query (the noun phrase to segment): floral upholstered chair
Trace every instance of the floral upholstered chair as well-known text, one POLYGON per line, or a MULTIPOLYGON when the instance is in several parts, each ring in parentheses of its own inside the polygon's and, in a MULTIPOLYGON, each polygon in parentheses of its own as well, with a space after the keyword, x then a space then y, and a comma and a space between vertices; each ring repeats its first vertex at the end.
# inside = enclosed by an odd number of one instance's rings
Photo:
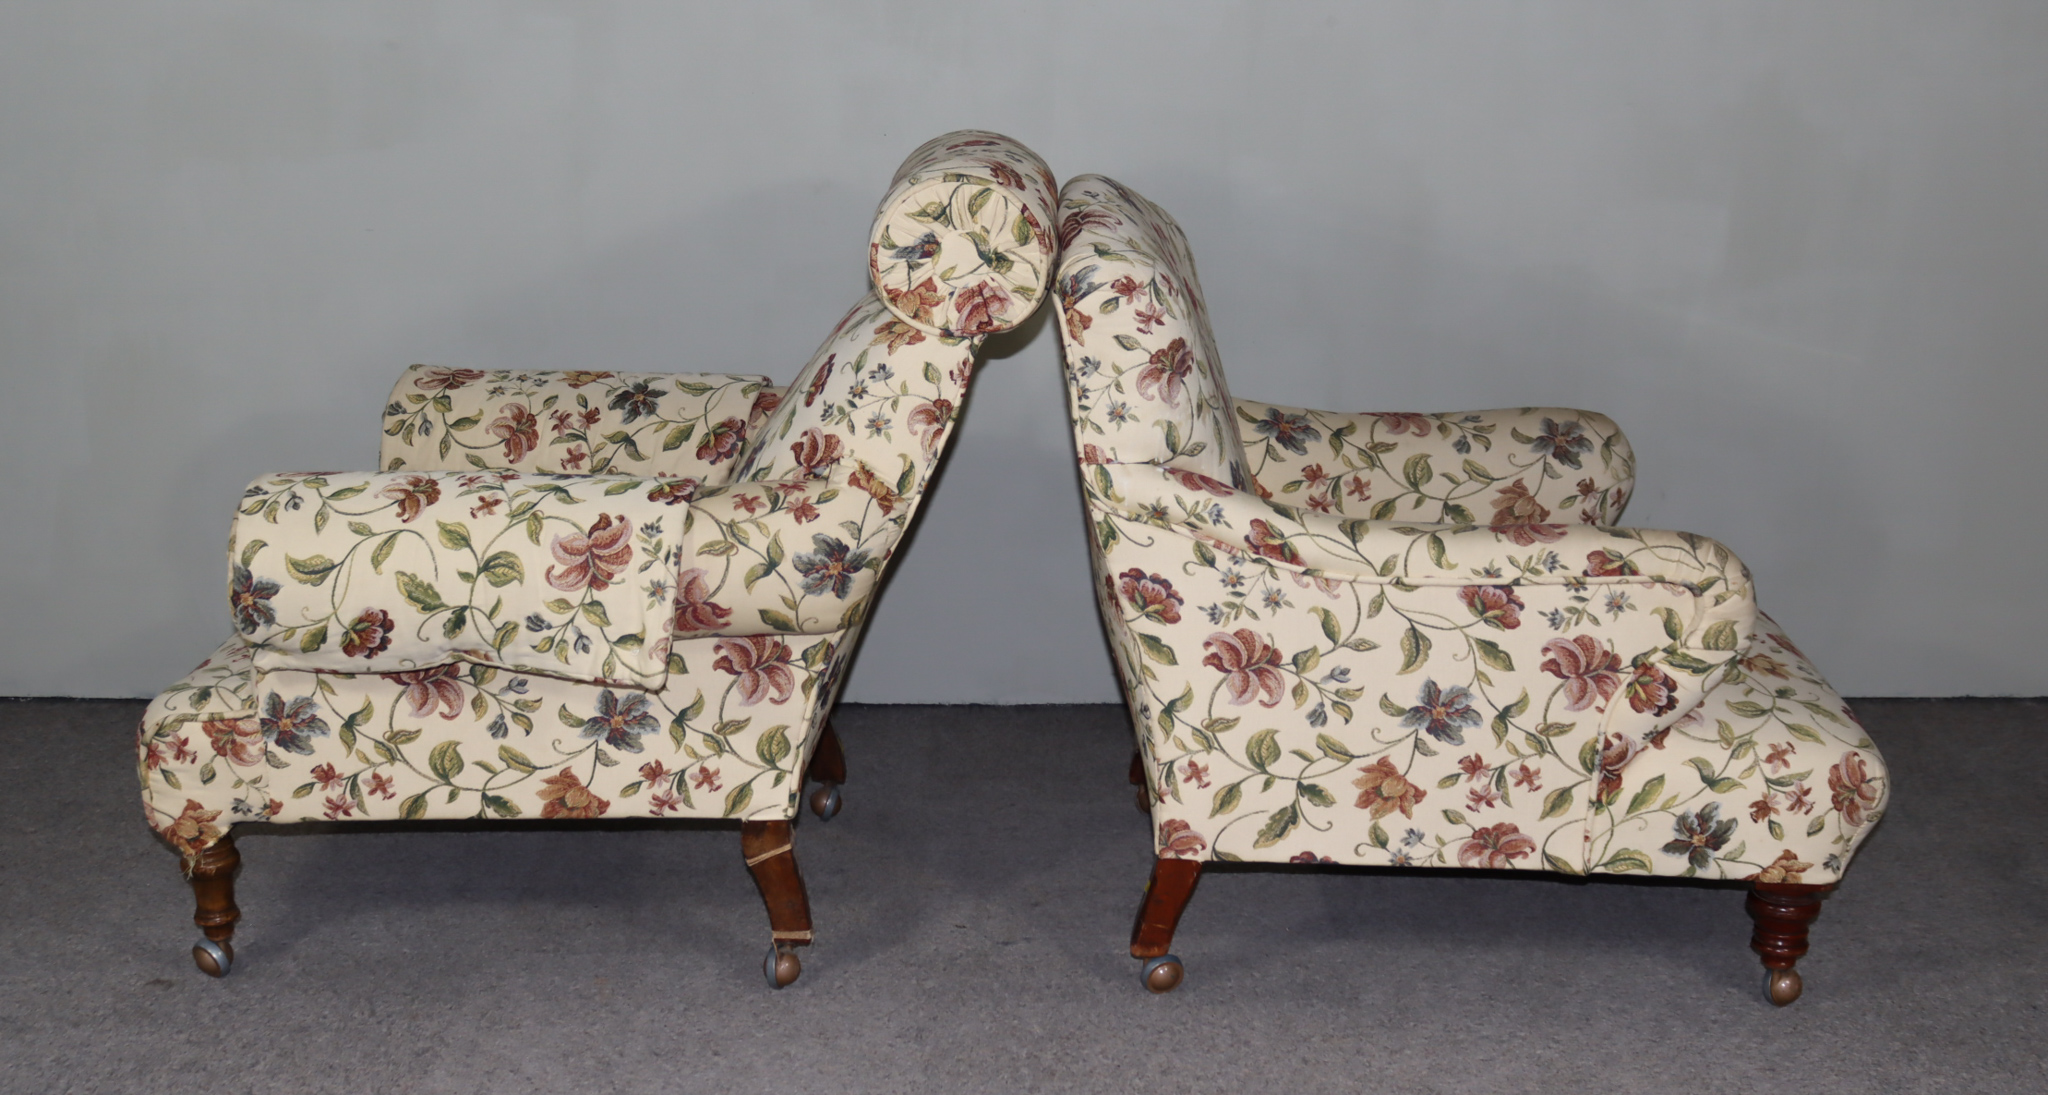
POLYGON ((266 475, 250 484, 239 507, 228 558, 235 637, 148 707, 139 732, 139 771, 148 822, 182 853, 198 898, 196 962, 216 977, 229 971, 235 922, 233 825, 320 819, 719 818, 740 823, 742 850, 767 903, 773 935, 766 974, 778 988, 801 973, 795 948, 812 940, 807 900, 791 849, 791 826, 807 776, 821 784, 810 802, 822 818, 836 810, 844 762, 826 719, 881 580, 947 444, 983 338, 1021 322, 1040 305, 1051 273, 1055 181, 1035 153, 997 134, 963 130, 921 146, 902 167, 873 225, 869 289, 785 391, 756 376, 490 371, 415 367, 401 376, 385 410, 381 472, 266 475))
POLYGON ((1226 386, 1185 237, 1163 210, 1107 177, 1083 175, 1063 188, 1057 281, 1074 433, 1082 469, 1099 604, 1139 737, 1133 773, 1152 815, 1158 859, 1131 946, 1153 991, 1169 991, 1183 975, 1169 943, 1203 863, 1215 860, 1613 873, 1745 881, 1771 1000, 1796 999, 1808 925, 1884 807, 1888 783, 1881 758, 1843 701, 1756 604, 1748 570, 1724 545, 1694 534, 1618 527, 1634 476, 1631 447, 1609 418, 1555 407, 1434 414, 1339 414, 1233 399, 1226 386))

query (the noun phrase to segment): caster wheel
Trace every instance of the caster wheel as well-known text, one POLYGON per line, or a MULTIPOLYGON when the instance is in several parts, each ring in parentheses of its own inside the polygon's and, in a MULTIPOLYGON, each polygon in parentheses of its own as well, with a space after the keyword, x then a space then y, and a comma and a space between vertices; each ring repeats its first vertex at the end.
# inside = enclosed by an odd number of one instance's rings
POLYGON ((1183 966, 1176 956, 1170 954, 1146 961, 1141 974, 1141 982, 1152 994, 1162 994, 1170 992, 1180 985, 1184 976, 1183 966))
POLYGON ((1764 988, 1767 999, 1776 1006, 1783 1007, 1791 1004, 1801 996, 1803 989, 1803 982, 1799 973, 1792 969, 1767 971, 1764 988))
POLYGON ((779 990, 795 982, 801 974, 801 965, 800 960, 794 951, 771 946, 764 962, 764 975, 770 987, 779 990))
POLYGON ((826 784, 814 790, 809 799, 810 808, 821 821, 829 821, 839 812, 842 802, 841 792, 837 785, 826 784))
POLYGON ((231 971, 234 954, 232 945, 228 943, 218 943, 210 939, 202 938, 192 949, 192 955, 196 965, 203 973, 215 978, 225 977, 231 971))

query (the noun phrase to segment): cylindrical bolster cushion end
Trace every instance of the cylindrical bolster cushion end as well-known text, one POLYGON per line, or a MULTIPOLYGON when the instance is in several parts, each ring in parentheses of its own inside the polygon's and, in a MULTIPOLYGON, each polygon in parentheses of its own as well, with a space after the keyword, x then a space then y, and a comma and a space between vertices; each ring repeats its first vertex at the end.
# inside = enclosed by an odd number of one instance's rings
POLYGON ((879 294, 897 319, 921 330, 959 337, 985 335, 1013 328, 1036 310, 1049 284, 1056 247, 1052 234, 1057 186, 1045 162, 1021 143, 991 132, 962 129, 921 145, 903 164, 878 211, 870 242, 870 274, 879 294))

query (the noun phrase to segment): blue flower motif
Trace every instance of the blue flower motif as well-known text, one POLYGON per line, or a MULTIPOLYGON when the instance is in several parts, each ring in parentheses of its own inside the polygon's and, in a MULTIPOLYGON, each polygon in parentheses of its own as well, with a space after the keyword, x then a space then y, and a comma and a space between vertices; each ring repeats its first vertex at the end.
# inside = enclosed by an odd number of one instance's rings
POLYGON ((814 551, 796 555, 791 562, 804 577, 803 587, 806 593, 814 595, 829 593, 842 600, 849 595, 854 576, 869 563, 869 552, 852 550, 845 542, 821 533, 813 535, 814 551))
POLYGON ((1440 689, 1436 682, 1428 679, 1421 689, 1418 704, 1409 708, 1403 719, 1403 725, 1413 728, 1422 728, 1433 738, 1454 746, 1463 746, 1462 727, 1477 726, 1483 721, 1482 715, 1471 706, 1469 692, 1459 685, 1440 689))

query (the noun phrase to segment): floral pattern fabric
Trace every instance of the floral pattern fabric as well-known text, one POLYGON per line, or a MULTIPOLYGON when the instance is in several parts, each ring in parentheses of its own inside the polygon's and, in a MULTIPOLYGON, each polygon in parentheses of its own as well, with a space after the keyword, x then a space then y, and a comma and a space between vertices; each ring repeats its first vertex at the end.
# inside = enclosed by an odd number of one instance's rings
POLYGON ((724 480, 754 427, 778 404, 779 392, 766 377, 722 374, 624 373, 598 370, 542 371, 484 370, 416 365, 402 373, 385 408, 379 467, 387 471, 499 469, 570 475, 601 474, 674 477, 714 483, 724 480))
POLYGON ((1449 524, 1577 523, 1618 525, 1634 483, 1634 456, 1625 436, 1608 416, 1564 408, 1528 408, 1431 414, 1411 413, 1343 414, 1236 400, 1239 432, 1258 483, 1273 498, 1320 513, 1449 524))
POLYGON ((1178 226, 1165 211, 1107 177, 1091 175, 1072 179, 1062 192, 1059 237, 1063 248, 1055 285, 1060 302, 1071 415, 1082 460, 1088 464, 1153 463, 1202 475, 1242 490, 1256 483, 1236 421, 1236 406, 1226 386, 1190 251, 1178 226))
POLYGON ((237 628, 253 648, 257 667, 352 672, 396 672, 462 660, 586 680, 660 687, 666 672, 684 514, 669 500, 679 481, 603 476, 554 476, 492 470, 465 472, 327 473, 265 477, 249 486, 237 515, 229 594, 237 628))
POLYGON ((1048 280, 1056 247, 1051 234, 1057 183, 1039 156, 1010 138, 984 131, 964 130, 944 135, 918 148, 902 164, 877 216, 870 240, 870 279, 894 318, 908 329, 957 337, 985 335, 1012 328, 1036 310, 1048 280))
MULTIPOLYGON (((1141 365, 1176 339, 1211 346, 1196 296, 1167 302, 1192 318, 1180 329, 1159 323, 1096 357, 1100 320, 1124 310, 1073 306, 1100 296, 1112 256, 1091 246, 1068 248, 1058 273, 1077 451, 1082 467, 1099 601, 1135 724, 1149 782, 1158 855, 1190 858, 1651 874, 1815 883, 1834 881, 1884 808, 1889 786, 1881 758, 1846 706, 1768 617, 1757 613, 1748 570, 1721 544, 1692 534, 1611 527, 1633 487, 1633 461, 1621 432, 1602 416, 1556 408, 1433 415, 1340 415, 1231 400, 1251 481, 1230 483, 1228 465, 1191 466, 1184 443, 1145 447, 1153 439, 1189 435, 1180 395, 1224 391, 1213 351, 1195 356, 1175 392, 1141 365), (1385 480, 1347 492, 1350 478, 1385 480)), ((1170 226, 1150 203, 1100 177, 1082 177, 1062 193, 1062 236, 1128 241, 1170 226)), ((1152 250, 1185 249, 1176 229, 1152 250)))
MULTIPOLYGON (((313 819, 680 817, 787 818, 795 814, 802 773, 866 620, 872 597, 952 433, 985 331, 907 324, 876 290, 857 303, 786 392, 757 377, 411 369, 400 379, 385 420, 384 474, 293 474, 259 479, 242 502, 230 555, 231 605, 239 634, 152 704, 139 731, 138 768, 150 824, 190 859, 240 822, 313 819)), ((1014 168, 1027 182, 1004 179, 1002 201, 1038 201, 1033 239, 1007 245, 1009 310, 982 303, 990 331, 1022 321, 1043 298, 1049 273, 1050 171, 1014 141, 951 150, 1014 168), (1049 249, 1027 264, 1026 246, 1049 249)), ((919 194, 913 187, 884 204, 882 221, 919 194)), ((998 205, 965 195, 977 216, 998 205)))

